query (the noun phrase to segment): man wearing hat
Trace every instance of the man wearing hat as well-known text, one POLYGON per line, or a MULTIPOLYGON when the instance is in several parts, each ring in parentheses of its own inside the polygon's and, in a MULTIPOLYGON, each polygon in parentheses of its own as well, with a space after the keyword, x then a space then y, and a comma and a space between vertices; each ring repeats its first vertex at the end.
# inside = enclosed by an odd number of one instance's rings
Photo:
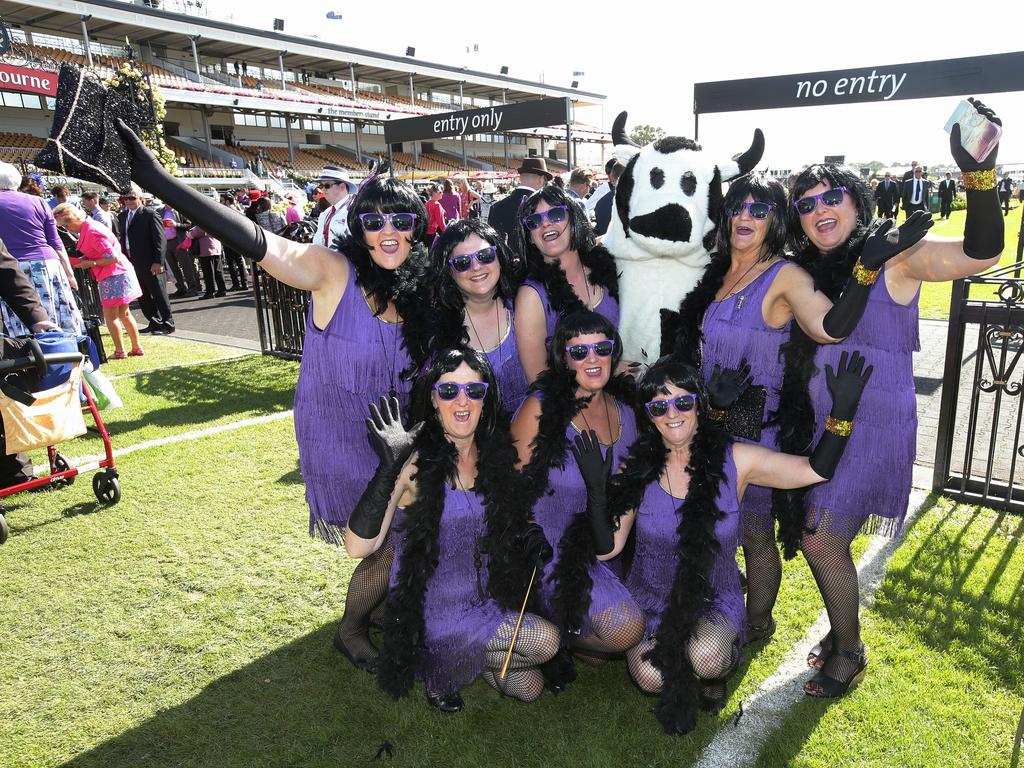
POLYGON ((524 157, 517 171, 520 177, 519 184, 507 197, 491 206, 487 222, 509 241, 515 231, 520 206, 525 199, 544 186, 554 176, 547 170, 545 158, 524 157))
POLYGON ((325 166, 318 180, 318 187, 329 205, 319 216, 313 243, 333 248, 338 238, 349 235, 347 223, 347 209, 351 194, 355 192, 356 186, 349 178, 347 173, 342 169, 334 166, 325 166))

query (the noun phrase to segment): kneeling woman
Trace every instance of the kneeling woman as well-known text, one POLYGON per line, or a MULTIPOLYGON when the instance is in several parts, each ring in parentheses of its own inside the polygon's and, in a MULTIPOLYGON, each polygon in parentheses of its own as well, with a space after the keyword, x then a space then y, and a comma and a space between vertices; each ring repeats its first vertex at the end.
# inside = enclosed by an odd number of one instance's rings
MULTIPOLYGON (((607 483, 608 463, 590 434, 579 437, 575 453, 588 486, 589 527, 598 561, 618 556, 634 527, 636 534, 635 554, 626 585, 647 616, 645 638, 626 653, 631 674, 644 692, 661 694, 654 712, 668 733, 686 733, 695 726, 697 705, 716 712, 726 703, 725 681, 738 664, 745 626, 744 599, 735 555, 741 539, 739 505, 749 484, 791 489, 829 480, 843 452, 863 387, 872 372, 856 352, 848 361, 844 355, 835 372, 829 366, 828 377, 833 403, 828 428, 810 457, 783 454, 756 445, 733 443, 715 422, 707 421, 704 385, 696 369, 668 356, 651 367, 638 385, 638 400, 648 415, 639 425, 639 435, 620 473, 607 483)), ((571 589, 559 589, 560 610, 567 611, 587 598, 571 589)), ((560 573, 560 586, 574 582, 568 574, 560 573)))
POLYGON ((537 667, 555 655, 560 641, 555 626, 531 613, 526 614, 513 644, 517 613, 531 579, 530 566, 541 567, 553 554, 538 526, 527 522, 514 464, 515 456, 491 368, 477 351, 462 347, 441 351, 414 391, 411 415, 420 422, 408 432, 401 425, 397 400, 383 401, 379 410, 371 405, 370 433, 381 459, 378 469, 352 514, 345 536, 346 549, 354 557, 368 557, 385 543, 389 529, 394 528, 395 553, 382 648, 376 669, 382 689, 396 698, 408 693, 416 676, 425 682, 429 703, 447 712, 463 708, 459 690, 481 674, 490 685, 519 700, 533 701, 543 692, 543 679, 537 667), (499 672, 510 647, 514 647, 506 677, 499 679, 499 672))

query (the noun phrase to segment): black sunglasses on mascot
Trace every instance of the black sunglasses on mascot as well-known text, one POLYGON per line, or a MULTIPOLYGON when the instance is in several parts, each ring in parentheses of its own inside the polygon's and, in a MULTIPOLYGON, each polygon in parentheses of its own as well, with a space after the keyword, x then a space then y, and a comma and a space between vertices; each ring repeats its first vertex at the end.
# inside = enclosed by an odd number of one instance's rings
POLYGON ((458 395, 460 391, 465 391, 466 396, 472 400, 482 400, 486 395, 489 385, 485 382, 471 382, 462 384, 455 382, 439 382, 432 385, 439 399, 447 401, 454 400, 458 395))
POLYGON ((650 401, 644 404, 647 411, 652 418, 660 418, 668 413, 670 405, 674 405, 675 409, 680 413, 686 413, 693 410, 697 401, 697 395, 689 393, 670 399, 659 399, 650 401))
POLYGON ((474 260, 482 266, 493 264, 497 256, 497 246, 490 246, 473 253, 460 255, 449 258, 448 262, 452 270, 457 273, 467 272, 471 267, 474 260))
POLYGON ((565 351, 571 359, 578 362, 585 360, 592 348, 597 357, 609 357, 613 352, 615 348, 615 344, 614 340, 605 340, 590 344, 581 343, 566 346, 565 351))
POLYGON ((415 213, 402 212, 385 214, 372 212, 358 214, 364 232, 378 232, 383 230, 387 222, 390 221, 395 230, 401 232, 410 232, 415 228, 417 217, 415 213))

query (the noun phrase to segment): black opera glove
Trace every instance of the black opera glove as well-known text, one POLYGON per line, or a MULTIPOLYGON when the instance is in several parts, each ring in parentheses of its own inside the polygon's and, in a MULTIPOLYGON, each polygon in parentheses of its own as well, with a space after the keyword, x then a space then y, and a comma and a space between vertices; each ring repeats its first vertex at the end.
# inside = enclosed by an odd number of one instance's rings
POLYGON ((914 211, 901 226, 895 229, 892 219, 875 220, 869 235, 864 240, 858 260, 842 294, 823 319, 823 330, 832 338, 844 338, 852 332, 865 311, 872 286, 877 280, 883 265, 890 259, 914 245, 924 237, 933 224, 931 214, 923 211, 914 211))
POLYGON ((267 252, 266 236, 262 228, 244 215, 207 197, 170 175, 132 129, 121 120, 116 121, 117 131, 127 147, 131 161, 131 177, 138 185, 154 194, 186 218, 216 237, 229 247, 256 261, 262 260, 267 252))
MULTIPOLYGON (((954 124, 950 134, 950 148, 954 159, 961 171, 967 200, 963 250, 968 257, 979 260, 985 260, 999 255, 1004 249, 1004 225, 996 183, 995 167, 998 148, 998 143, 983 161, 976 161, 961 145, 961 133, 959 124, 954 124)), ((968 99, 982 116, 1001 126, 1001 121, 992 110, 974 98, 968 99)))
POLYGON ((728 411, 739 399, 752 383, 753 379, 750 375, 751 367, 747 359, 742 357, 738 368, 722 368, 717 363, 707 385, 708 403, 711 409, 719 412, 728 411))
POLYGON ((543 571, 544 567, 553 557, 554 552, 543 531, 542 527, 535 522, 528 522, 525 528, 518 536, 526 556, 531 564, 539 571, 543 571))
POLYGON ((835 371, 830 364, 826 366, 826 382, 833 401, 832 408, 826 422, 825 429, 809 459, 811 467, 820 477, 831 479, 844 451, 853 427, 853 421, 864 389, 873 371, 873 366, 865 366, 865 358, 856 350, 851 355, 844 351, 835 371))
POLYGON ((612 468, 613 452, 610 447, 602 456, 601 445, 594 430, 587 430, 575 438, 575 445, 571 448, 578 465, 587 490, 589 516, 596 554, 603 555, 611 552, 614 547, 614 541, 611 521, 608 514, 607 484, 612 468))
POLYGON ((402 468, 412 452, 414 440, 423 426, 422 422, 407 431, 402 426, 397 398, 386 399, 382 397, 378 406, 373 404, 369 406, 371 417, 365 420, 380 461, 378 467, 352 512, 348 525, 349 530, 364 539, 373 539, 379 535, 389 503, 402 468))

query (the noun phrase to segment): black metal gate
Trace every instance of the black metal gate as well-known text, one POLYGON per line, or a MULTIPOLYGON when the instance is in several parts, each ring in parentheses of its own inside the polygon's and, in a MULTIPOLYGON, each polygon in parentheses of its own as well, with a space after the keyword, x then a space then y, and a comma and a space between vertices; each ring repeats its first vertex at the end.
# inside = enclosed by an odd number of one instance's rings
POLYGON ((1017 263, 954 282, 951 303, 932 490, 969 502, 1024 513, 1024 445, 1020 439, 1024 409, 1024 283, 1020 248, 1024 247, 1024 227, 1022 223, 1017 263))
POLYGON ((299 290, 278 281, 254 263, 253 268, 254 292, 262 353, 294 360, 301 359, 303 348, 305 323, 309 301, 309 292, 299 290))

